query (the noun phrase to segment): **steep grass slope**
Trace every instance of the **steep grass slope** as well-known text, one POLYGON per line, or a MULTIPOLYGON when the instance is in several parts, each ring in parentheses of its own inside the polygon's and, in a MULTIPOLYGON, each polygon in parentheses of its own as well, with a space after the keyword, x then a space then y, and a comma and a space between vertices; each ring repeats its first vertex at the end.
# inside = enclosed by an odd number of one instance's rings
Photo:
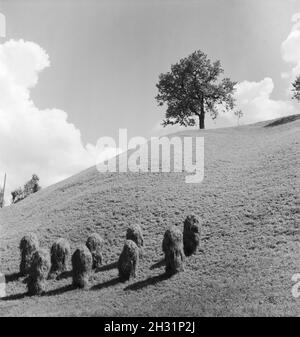
POLYGON ((300 315, 300 299, 293 298, 291 293, 292 283, 291 278, 294 273, 300 273, 299 221, 300 203, 299 193, 300 135, 300 120, 296 118, 265 127, 269 123, 264 123, 236 128, 200 131, 186 131, 178 135, 205 136, 205 180, 200 184, 185 184, 183 173, 100 174, 94 167, 67 180, 43 190, 20 203, 0 211, 0 270, 7 275, 7 298, 0 301, 0 315, 196 315, 300 315), (29 298, 25 296, 26 286, 14 273, 18 271, 19 255, 17 246, 22 235, 32 230, 37 233, 44 247, 49 247, 55 239, 62 236, 70 240, 73 251, 79 243, 84 243, 89 233, 97 231, 105 238, 104 267, 93 275, 93 285, 90 291, 71 290, 69 276, 57 282, 51 281, 46 296, 29 298), (202 239, 201 248, 197 254, 187 259, 185 271, 167 280, 163 275, 161 244, 164 232, 169 225, 176 223, 182 224, 183 218, 192 213, 200 217, 202 224, 202 239), (127 225, 133 222, 139 222, 144 229, 145 243, 145 252, 141 262, 137 279, 124 283, 119 283, 115 263, 122 248, 127 225))

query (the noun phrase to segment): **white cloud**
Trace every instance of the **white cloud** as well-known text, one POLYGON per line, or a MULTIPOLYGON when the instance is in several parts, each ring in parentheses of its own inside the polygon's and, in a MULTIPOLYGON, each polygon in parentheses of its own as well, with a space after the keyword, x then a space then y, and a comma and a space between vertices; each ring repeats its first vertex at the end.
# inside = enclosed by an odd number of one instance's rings
POLYGON ((299 20, 300 22, 300 13, 296 13, 294 14, 293 14, 292 18, 292 22, 296 22, 296 24, 299 20))
POLYGON ((289 78, 290 80, 294 80, 296 76, 300 75, 300 13, 297 13, 292 16, 292 22, 294 23, 290 32, 287 38, 282 42, 281 49, 282 56, 284 61, 288 63, 293 67, 289 73, 283 73, 283 78, 289 78))
POLYGON ((39 73, 50 65, 49 58, 46 52, 38 45, 32 42, 10 40, 0 45, 0 170, 0 180, 5 171, 8 175, 8 180, 6 200, 8 200, 11 189, 21 186, 35 173, 39 175, 42 185, 46 186, 61 180, 83 169, 96 164, 96 159, 100 158, 95 146, 88 144, 84 146, 82 142, 80 130, 68 121, 67 113, 58 109, 51 109, 39 110, 30 97, 30 89, 37 84, 39 73))
MULTIPOLYGON (((295 113, 294 105, 290 101, 276 100, 272 99, 271 97, 274 87, 273 79, 266 77, 262 81, 258 82, 243 81, 236 86, 236 91, 235 95, 237 102, 237 107, 243 111, 244 115, 241 121, 245 124, 257 122, 272 119, 277 118, 295 113)), ((231 118, 236 118, 231 112, 231 118)), ((226 118, 230 118, 229 116, 226 118)))
MULTIPOLYGON (((272 78, 267 77, 262 80, 257 82, 255 81, 244 81, 237 84, 235 93, 236 105, 236 109, 242 110, 243 116, 240 120, 240 124, 249 124, 272 119, 278 118, 296 113, 293 103, 290 101, 272 99, 271 96, 274 89, 274 84, 272 78)), ((227 113, 220 114, 217 120, 217 126, 233 126, 237 125, 237 118, 232 111, 227 113)))

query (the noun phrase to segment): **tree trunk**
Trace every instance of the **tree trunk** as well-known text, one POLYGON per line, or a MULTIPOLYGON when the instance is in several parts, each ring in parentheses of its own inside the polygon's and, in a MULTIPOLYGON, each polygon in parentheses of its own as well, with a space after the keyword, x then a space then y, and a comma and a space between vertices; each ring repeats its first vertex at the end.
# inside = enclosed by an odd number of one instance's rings
POLYGON ((199 129, 205 129, 205 114, 199 114, 199 129))
POLYGON ((202 93, 201 102, 201 107, 199 117, 199 129, 205 129, 205 117, 204 100, 204 96, 202 93))

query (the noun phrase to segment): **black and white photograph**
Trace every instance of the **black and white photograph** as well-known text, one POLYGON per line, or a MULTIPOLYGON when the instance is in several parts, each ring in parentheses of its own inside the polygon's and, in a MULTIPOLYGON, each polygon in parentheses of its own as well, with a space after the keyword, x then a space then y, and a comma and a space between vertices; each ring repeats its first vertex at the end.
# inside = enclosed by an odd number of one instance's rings
POLYGON ((0 0, 0 320, 9 317, 93 317, 99 320, 98 334, 141 335, 163 333, 185 335, 200 335, 201 317, 300 317, 300 0, 0 0))

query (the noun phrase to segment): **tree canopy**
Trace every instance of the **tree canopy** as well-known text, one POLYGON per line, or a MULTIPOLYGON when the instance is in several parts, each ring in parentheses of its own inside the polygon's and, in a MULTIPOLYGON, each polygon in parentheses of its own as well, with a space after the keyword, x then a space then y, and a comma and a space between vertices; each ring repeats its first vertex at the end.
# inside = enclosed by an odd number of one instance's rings
POLYGON ((300 101, 300 76, 298 76, 294 82, 292 84, 293 88, 292 89, 293 94, 292 98, 297 100, 300 101))
POLYGON ((186 126, 192 126, 196 123, 195 118, 199 117, 199 127, 204 130, 205 126, 204 122, 206 112, 210 113, 213 119, 217 118, 220 111, 233 110, 235 103, 233 96, 234 90, 236 83, 227 78, 219 79, 223 71, 220 61, 211 62, 205 53, 199 50, 187 57, 182 59, 177 63, 171 66, 171 71, 164 74, 160 74, 157 86, 159 94, 155 97, 160 107, 167 103, 167 108, 163 126, 178 124, 186 126))
POLYGON ((33 174, 31 179, 25 184, 23 189, 20 187, 17 189, 11 192, 12 199, 12 203, 16 203, 24 199, 30 195, 31 194, 38 192, 41 188, 39 184, 39 177, 35 174, 33 174))

